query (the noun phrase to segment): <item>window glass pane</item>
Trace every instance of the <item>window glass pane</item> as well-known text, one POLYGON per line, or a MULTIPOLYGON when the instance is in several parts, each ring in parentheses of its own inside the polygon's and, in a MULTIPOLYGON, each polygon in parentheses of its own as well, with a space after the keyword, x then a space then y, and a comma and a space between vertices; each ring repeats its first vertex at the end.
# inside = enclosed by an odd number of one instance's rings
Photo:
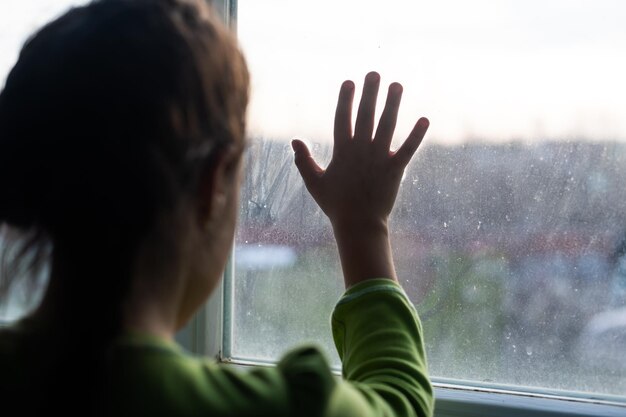
MULTIPOLYGON (((40 0, 34 1, 12 0, 1 0, 0 5, 0 89, 4 86, 8 73, 17 60, 20 51, 24 43, 33 32, 53 18, 62 14, 71 6, 83 4, 88 0, 40 0)), ((45 284, 46 274, 43 270, 37 282, 39 283, 35 290, 24 285, 16 285, 12 290, 6 303, 0 304, 0 323, 17 319, 25 313, 28 309, 36 304, 41 294, 41 289, 45 284)), ((2 254, 5 243, 5 238, 12 233, 9 229, 0 225, 0 254, 2 254)), ((3 254, 10 257, 10 253, 3 254)))
POLYGON ((253 98, 250 114, 250 147, 236 244, 232 352, 238 358, 274 360, 286 349, 307 339, 322 344, 337 365, 330 337, 329 314, 342 289, 340 270, 329 224, 308 195, 293 165, 289 141, 293 134, 309 140, 317 158, 328 162, 335 102, 340 82, 352 78, 359 85, 367 71, 379 70, 385 84, 399 80, 406 87, 395 141, 404 139, 419 116, 428 116, 432 122, 426 141, 407 170, 391 223, 398 275, 422 317, 432 375, 444 379, 621 396, 626 392, 626 149, 626 25, 626 4, 620 0, 440 1, 263 1, 239 0, 238 31, 253 74, 253 98))
MULTIPOLYGON (((4 274, 11 270, 12 281, 7 280, 5 276, 0 276, 0 287, 3 297, 0 301, 0 325, 11 323, 21 317, 37 305, 41 298, 48 279, 49 266, 47 263, 38 268, 28 268, 33 266, 32 260, 36 253, 31 250, 27 252, 20 257, 21 262, 15 264, 16 255, 23 252, 24 246, 28 241, 28 237, 24 237, 22 232, 10 228, 5 225, 0 225, 0 274, 4 274), (27 273, 31 279, 25 279, 27 273)), ((42 247, 44 258, 49 256, 49 247, 42 247)))

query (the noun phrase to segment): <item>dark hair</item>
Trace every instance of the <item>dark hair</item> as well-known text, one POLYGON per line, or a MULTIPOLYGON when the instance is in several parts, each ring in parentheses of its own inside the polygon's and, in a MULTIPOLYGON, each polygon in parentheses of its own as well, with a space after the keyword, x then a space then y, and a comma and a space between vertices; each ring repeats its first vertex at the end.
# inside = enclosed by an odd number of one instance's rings
POLYGON ((39 265, 46 247, 52 247, 52 269, 58 257, 71 258, 72 271, 63 278, 63 328, 82 331, 62 348, 74 355, 102 356, 102 348, 119 330, 119 308, 129 284, 131 262, 141 241, 152 229, 159 214, 173 209, 180 199, 194 189, 200 171, 209 162, 213 151, 221 146, 242 145, 249 84, 247 68, 233 36, 214 19, 203 0, 102 0, 72 10, 43 28, 26 42, 0 96, 0 222, 22 229, 28 238, 16 257, 4 257, 1 280, 6 288, 18 272, 39 265), (88 317, 75 317, 74 311, 89 311, 88 317))

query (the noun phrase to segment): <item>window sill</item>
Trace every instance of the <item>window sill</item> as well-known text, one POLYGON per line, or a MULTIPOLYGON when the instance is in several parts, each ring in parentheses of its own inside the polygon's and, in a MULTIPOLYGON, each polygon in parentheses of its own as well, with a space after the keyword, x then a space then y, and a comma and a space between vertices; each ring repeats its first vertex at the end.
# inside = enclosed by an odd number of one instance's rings
MULTIPOLYGON (((435 409, 435 417, 560 417, 568 416, 573 417, 626 417, 626 404, 616 403, 603 400, 590 400, 574 398, 561 397, 551 394, 516 392, 463 385, 455 385, 434 380, 436 404, 435 409)), ((222 359, 221 363, 225 366, 237 368, 245 371, 254 366, 273 366, 273 363, 233 359, 222 359)))
POLYGON ((574 417, 593 416, 611 417, 626 416, 626 406, 607 404, 568 398, 546 397, 539 394, 509 393, 474 389, 468 386, 460 387, 447 387, 436 384, 436 417, 455 417, 459 416, 468 417, 486 417, 549 416, 570 416, 574 417))

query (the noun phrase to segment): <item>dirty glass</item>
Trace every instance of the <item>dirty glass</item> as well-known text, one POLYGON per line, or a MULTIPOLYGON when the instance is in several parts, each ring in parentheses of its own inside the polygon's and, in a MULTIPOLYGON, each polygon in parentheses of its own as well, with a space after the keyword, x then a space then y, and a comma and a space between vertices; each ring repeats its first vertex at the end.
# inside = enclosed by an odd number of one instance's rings
POLYGON ((322 346, 337 367, 328 318, 343 288, 337 253, 328 221, 308 195, 294 167, 289 142, 294 136, 307 140, 317 159, 327 163, 331 151, 332 121, 339 84, 345 79, 355 79, 358 90, 367 71, 376 70, 382 74, 381 93, 392 80, 403 83, 405 90, 395 144, 404 139, 419 116, 429 116, 432 128, 406 172, 391 222, 392 242, 399 278, 422 317, 431 372, 437 381, 560 392, 625 399, 626 385, 626 85, 623 75, 626 71, 626 4, 618 0, 482 1, 445 0, 434 2, 372 1, 238 1, 238 33, 253 75, 252 102, 249 117, 249 146, 235 251, 232 353, 235 358, 273 362, 289 348, 308 340, 322 346))

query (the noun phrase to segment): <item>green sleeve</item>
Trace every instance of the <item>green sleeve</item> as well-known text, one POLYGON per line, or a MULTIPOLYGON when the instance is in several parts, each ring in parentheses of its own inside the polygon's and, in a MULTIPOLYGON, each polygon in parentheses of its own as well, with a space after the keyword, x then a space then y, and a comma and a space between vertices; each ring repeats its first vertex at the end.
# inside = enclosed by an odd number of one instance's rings
POLYGON ((433 390, 428 375, 421 324, 413 306, 400 286, 393 281, 386 279, 367 280, 349 289, 338 303, 332 316, 332 328, 335 344, 342 363, 342 375, 347 382, 337 385, 330 402, 328 416, 350 415, 371 416, 432 416, 434 406, 433 390))
POLYGON ((120 339, 111 353, 111 380, 114 394, 113 407, 117 416, 154 415, 175 416, 285 417, 289 416, 310 417, 366 417, 431 416, 433 407, 433 395, 427 372, 420 324, 414 309, 401 288, 391 281, 379 279, 360 284, 350 289, 339 301, 332 316, 333 336, 343 364, 343 375, 346 381, 340 381, 333 376, 324 355, 315 346, 305 346, 295 349, 284 356, 276 367, 258 368, 248 373, 242 373, 232 367, 220 366, 211 361, 194 358, 187 355, 176 345, 154 336, 130 334, 120 339))
POLYGON ((328 408, 337 384, 326 359, 319 349, 314 346, 303 346, 293 350, 284 356, 276 367, 255 367, 249 372, 243 372, 231 366, 222 366, 211 360, 195 358, 185 354, 179 346, 154 336, 132 334, 118 341, 111 355, 113 398, 113 415, 135 417, 139 415, 154 416, 173 416, 268 417, 321 417, 328 408))

